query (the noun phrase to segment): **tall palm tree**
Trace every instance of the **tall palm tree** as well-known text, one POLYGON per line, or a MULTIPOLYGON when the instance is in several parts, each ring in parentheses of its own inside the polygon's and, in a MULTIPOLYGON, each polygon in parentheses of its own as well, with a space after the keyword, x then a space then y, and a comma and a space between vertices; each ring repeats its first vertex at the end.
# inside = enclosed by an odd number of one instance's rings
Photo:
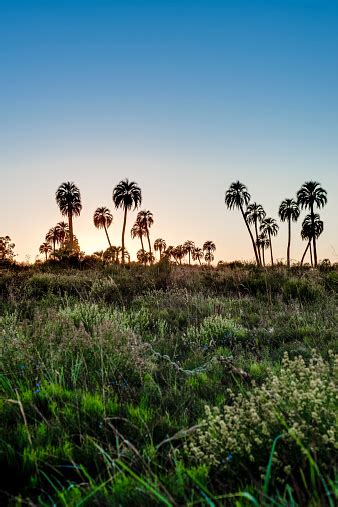
POLYGON ((264 233, 262 233, 258 235, 257 246, 261 251, 262 257, 261 255, 263 266, 265 266, 265 249, 269 248, 270 246, 270 241, 266 234, 264 233))
POLYGON ((68 217, 69 235, 69 248, 71 252, 73 249, 73 216, 79 216, 82 210, 81 197, 80 192, 77 186, 72 182, 63 182, 58 188, 56 192, 56 201, 60 209, 62 215, 68 217))
POLYGON ((149 232, 149 228, 153 225, 154 221, 153 217, 153 213, 148 210, 143 210, 138 212, 137 216, 136 221, 144 230, 146 234, 148 241, 149 251, 150 255, 152 252, 150 239, 149 232))
POLYGON ((239 208, 248 231, 251 239, 256 261, 259 266, 259 258, 254 238, 251 231, 246 215, 244 211, 244 206, 247 206, 250 200, 250 195, 245 185, 238 181, 232 183, 228 189, 225 194, 225 204, 229 210, 230 209, 239 208))
POLYGON ((54 244, 53 245, 53 253, 55 257, 56 243, 61 243, 61 235, 60 230, 57 225, 54 227, 50 228, 45 237, 46 242, 54 244))
MULTIPOLYGON (((327 192, 322 188, 318 182, 313 181, 305 182, 297 193, 298 205, 302 208, 309 208, 312 222, 312 227, 314 231, 315 228, 315 219, 314 206, 317 206, 319 208, 323 207, 327 202, 327 192)), ((316 236, 314 233, 312 239, 313 243, 314 263, 315 267, 317 267, 317 257, 316 240, 316 236)))
POLYGON ((188 255, 189 263, 190 266, 191 264, 191 256, 194 250, 195 246, 194 242, 190 240, 187 240, 184 244, 183 246, 188 255))
POLYGON ((160 257, 161 260, 162 256, 162 251, 163 253, 166 249, 166 243, 164 239, 160 238, 159 238, 155 240, 154 244, 154 248, 155 252, 158 251, 159 251, 160 257))
POLYGON ((135 223, 131 229, 131 235, 132 239, 135 239, 136 237, 140 238, 141 244, 141 249, 144 250, 143 237, 144 236, 146 235, 146 232, 142 226, 137 222, 135 222, 135 223))
POLYGON ((291 233, 291 221, 295 222, 298 220, 300 213, 299 207, 297 203, 294 199, 284 199, 280 205, 279 210, 279 216, 282 221, 288 221, 288 234, 287 257, 287 266, 290 267, 290 255, 291 233))
POLYGON ((214 259, 214 257, 213 253, 216 249, 215 243, 209 240, 210 241, 206 241, 203 245, 203 251, 205 251, 205 259, 208 263, 210 266, 210 261, 211 263, 214 259))
POLYGON ((125 260, 124 256, 125 246, 125 232, 127 217, 127 211, 134 207, 134 210, 138 208, 141 204, 142 200, 142 196, 140 187, 134 182, 127 179, 120 181, 113 191, 113 201, 115 205, 116 209, 123 208, 124 212, 124 216, 122 234, 122 263, 124 266, 125 260))
POLYGON ((308 249, 310 248, 311 264, 312 266, 312 257, 311 244, 314 235, 317 239, 322 234, 324 227, 323 221, 320 218, 319 214, 314 214, 313 218, 310 213, 304 219, 302 225, 301 236, 303 240, 307 240, 308 243, 301 260, 301 265, 302 265, 308 249))
MULTIPOLYGON (((246 217, 249 224, 254 224, 256 237, 256 243, 257 245, 258 237, 258 222, 262 222, 266 215, 266 213, 261 205, 254 202, 255 203, 248 204, 246 211, 246 217)), ((262 260, 260 255, 260 251, 258 248, 258 253, 260 264, 262 264, 262 260)))
POLYGON ((51 253, 52 251, 52 247, 49 242, 45 242, 41 244, 39 248, 39 253, 44 254, 45 254, 45 259, 47 262, 47 255, 51 253))
POLYGON ((265 218, 262 222, 260 226, 260 231, 266 235, 267 235, 270 243, 270 247, 271 263, 272 267, 274 265, 273 258, 272 248, 271 237, 277 235, 279 227, 275 219, 268 217, 270 218, 265 218))
POLYGON ((170 259, 174 259, 174 255, 173 255, 175 248, 173 245, 169 245, 165 250, 163 254, 165 256, 170 260, 170 259))
POLYGON ((110 240, 107 229, 109 228, 113 220, 113 216, 109 209, 108 208, 103 206, 104 207, 99 207, 95 210, 93 218, 94 224, 96 228, 104 228, 108 242, 110 248, 112 246, 110 240))
POLYGON ((193 253, 192 252, 192 257, 194 261, 198 261, 201 266, 201 261, 204 257, 204 253, 202 249, 203 248, 195 247, 193 253))

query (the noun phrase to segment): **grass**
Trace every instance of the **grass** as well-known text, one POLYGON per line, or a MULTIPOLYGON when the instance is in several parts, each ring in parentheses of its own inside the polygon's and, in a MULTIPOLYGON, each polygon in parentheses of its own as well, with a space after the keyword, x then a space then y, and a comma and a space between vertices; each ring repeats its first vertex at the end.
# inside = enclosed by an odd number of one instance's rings
POLYGON ((337 500, 335 413, 337 403, 332 385, 337 351, 337 294, 338 274, 335 268, 316 270, 295 267, 288 271, 283 266, 261 270, 253 266, 223 266, 219 269, 172 266, 164 262, 147 268, 140 266, 82 266, 81 270, 48 263, 40 267, 21 268, 14 266, 0 272, 0 503, 14 505, 151 505, 312 505, 334 505, 337 500), (238 407, 240 424, 216 431, 216 463, 210 457, 215 434, 207 434, 203 441, 195 440, 209 425, 206 406, 220 414, 218 421, 238 407), (255 400, 260 420, 251 412, 246 416, 246 400, 255 400), (294 392, 303 402, 296 406, 286 387, 294 381, 294 392), (274 421, 263 409, 274 398, 274 421), (303 367, 310 384, 296 377, 303 367), (323 397, 326 409, 316 411, 323 397), (305 426, 298 433, 297 424, 305 426))

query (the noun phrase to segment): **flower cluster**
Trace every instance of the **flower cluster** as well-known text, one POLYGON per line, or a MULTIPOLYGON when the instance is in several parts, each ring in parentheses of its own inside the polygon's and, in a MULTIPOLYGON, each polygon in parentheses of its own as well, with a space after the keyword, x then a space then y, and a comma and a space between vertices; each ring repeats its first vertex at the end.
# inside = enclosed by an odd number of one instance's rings
POLYGON ((322 469, 329 469, 338 444, 336 430, 337 388, 335 381, 338 371, 338 356, 331 355, 330 361, 326 362, 314 352, 308 366, 302 357, 298 357, 291 361, 286 353, 279 374, 269 371, 266 383, 259 387, 255 386, 245 395, 241 394, 235 395, 229 390, 230 403, 222 409, 205 407, 206 417, 185 444, 184 449, 189 459, 198 463, 208 463, 218 468, 232 469, 235 473, 240 468, 253 466, 254 470, 259 470, 263 476, 272 444, 277 435, 281 436, 273 458, 274 470, 278 469, 280 478, 293 472, 308 459, 309 452, 322 469))

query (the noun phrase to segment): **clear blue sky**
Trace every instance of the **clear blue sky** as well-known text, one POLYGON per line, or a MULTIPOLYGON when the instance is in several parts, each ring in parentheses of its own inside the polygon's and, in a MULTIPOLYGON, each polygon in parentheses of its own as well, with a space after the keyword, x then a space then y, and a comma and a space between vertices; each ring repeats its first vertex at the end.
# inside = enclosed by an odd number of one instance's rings
MULTIPOLYGON (((338 2, 334 0, 139 1, 87 0, 0 0, 0 172, 0 235, 11 235, 21 260, 28 254, 33 261, 46 232, 60 217, 54 198, 56 188, 64 180, 74 181, 82 191, 83 213, 75 222, 75 230, 82 248, 89 252, 106 247, 104 234, 92 225, 93 210, 100 205, 112 206, 111 196, 114 185, 124 177, 136 180, 142 188, 145 208, 152 210, 156 219, 151 238, 163 237, 172 245, 191 239, 201 245, 207 238, 216 241, 216 259, 251 258, 250 240, 237 212, 225 211, 224 192, 232 180, 240 179, 248 186, 254 200, 263 204, 268 214, 276 218, 280 200, 293 196, 305 180, 316 179, 328 190, 329 203, 321 213, 326 228, 319 245, 319 258, 338 259, 337 223, 338 155, 338 2)), ((281 223, 281 232, 274 245, 276 257, 285 257, 287 227, 281 223)), ((121 212, 115 211, 111 231, 113 243, 120 244, 121 212)), ((296 229, 292 257, 299 258, 305 245, 299 240, 299 224, 296 229)), ((133 254, 139 247, 129 237, 127 246, 133 254)))

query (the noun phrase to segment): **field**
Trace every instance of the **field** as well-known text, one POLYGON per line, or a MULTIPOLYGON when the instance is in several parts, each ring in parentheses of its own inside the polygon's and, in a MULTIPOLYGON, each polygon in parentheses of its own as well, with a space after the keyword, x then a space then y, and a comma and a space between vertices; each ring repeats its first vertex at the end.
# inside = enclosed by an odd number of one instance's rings
POLYGON ((253 505, 258 506, 335 505, 337 500, 336 456, 337 366, 337 269, 324 265, 319 269, 279 266, 264 269, 235 263, 217 268, 176 266, 164 261, 149 267, 133 264, 126 266, 88 266, 84 269, 62 267, 51 261, 39 266, 2 269, 0 278, 0 505, 19 505, 108 506, 253 505))

